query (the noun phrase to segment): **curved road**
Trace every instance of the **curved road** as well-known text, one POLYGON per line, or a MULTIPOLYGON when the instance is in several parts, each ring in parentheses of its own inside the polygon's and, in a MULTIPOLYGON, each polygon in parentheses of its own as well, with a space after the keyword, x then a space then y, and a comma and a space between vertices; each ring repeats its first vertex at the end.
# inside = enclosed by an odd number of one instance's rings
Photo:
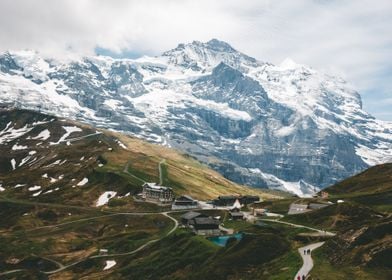
MULTIPOLYGON (((67 265, 63 265, 63 264, 52 259, 46 257, 38 256, 41 258, 49 261, 54 263, 59 267, 53 271, 42 272, 49 275, 60 272, 69 268, 85 261, 88 259, 93 259, 113 257, 125 256, 134 254, 142 250, 146 247, 154 243, 159 241, 165 237, 169 236, 171 234, 178 228, 179 224, 177 220, 169 215, 170 212, 179 212, 177 211, 171 211, 169 212, 155 212, 133 213, 127 213, 129 212, 121 213, 117 213, 106 215, 81 219, 54 225, 45 226, 32 229, 30 230, 35 230, 45 228, 60 227, 58 226, 66 225, 83 221, 90 220, 99 219, 104 217, 120 215, 140 216, 147 215, 158 215, 160 214, 168 218, 174 222, 173 228, 163 237, 156 239, 151 240, 145 243, 136 249, 132 251, 128 252, 115 254, 97 255, 91 256, 84 259, 67 265)), ((16 269, 8 271, 2 272, 1 271, 0 276, 1 276, 18 272, 25 271, 25 269, 16 269)))
POLYGON ((0 276, 2 276, 15 273, 18 272, 26 271, 28 269, 16 269, 15 270, 5 271, 7 272, 2 272, 1 271, 0 276))
MULTIPOLYGON (((174 232, 178 228, 179 224, 177 220, 169 215, 170 212, 150 212, 142 213, 144 212, 136 213, 138 212, 131 213, 127 212, 123 213, 114 213, 106 215, 98 216, 94 217, 84 218, 77 220, 62 223, 54 225, 49 225, 31 229, 29 231, 45 228, 55 228, 64 225, 85 221, 97 219, 110 216, 121 215, 130 215, 139 216, 155 214, 160 214, 170 219, 174 222, 174 226, 164 237, 152 240, 149 241, 132 251, 124 253, 101 255, 97 255, 91 256, 85 259, 72 263, 68 265, 64 265, 57 261, 44 257, 40 257, 56 264, 59 268, 55 270, 44 272, 43 273, 50 275, 67 269, 80 263, 88 259, 92 259, 112 257, 121 256, 131 255, 136 253, 142 250, 149 245, 159 241, 163 238, 168 236, 174 232)), ((144 180, 132 174, 128 170, 130 162, 129 160, 124 167, 123 172, 145 183, 144 180)), ((159 172, 160 184, 162 184, 162 172, 161 165, 167 161, 164 159, 158 164, 159 172)), ((24 271, 24 269, 17 269, 15 270, 7 271, 0 274, 0 276, 14 273, 24 271)), ((68 139, 71 140, 77 140, 76 138, 74 139, 68 139)), ((177 211, 170 211, 173 212, 179 212, 177 211)))
POLYGON ((130 163, 132 162, 130 161, 128 161, 124 167, 123 172, 140 181, 144 184, 145 183, 147 182, 142 179, 136 176, 128 171, 130 163))
MULTIPOLYGON (((104 258, 113 257, 126 256, 134 254, 142 250, 149 245, 159 241, 165 237, 169 236, 171 234, 177 229, 179 224, 178 221, 169 215, 169 212, 163 212, 161 213, 138 213, 139 215, 142 214, 146 215, 147 214, 161 214, 166 217, 170 219, 174 222, 174 225, 172 229, 163 237, 156 239, 151 240, 142 245, 136 249, 130 252, 114 254, 98 255, 91 256, 83 260, 78 261, 70 264, 68 265, 63 265, 59 264, 59 268, 55 270, 44 272, 42 273, 49 274, 53 274, 67 269, 89 259, 93 259, 104 258)), ((124 216, 124 214, 128 214, 132 215, 136 213, 122 213, 124 216)))
POLYGON ((299 248, 298 250, 303 260, 303 264, 302 266, 294 278, 294 280, 298 280, 298 276, 299 276, 301 280, 303 276, 307 276, 313 267, 313 261, 311 255, 311 253, 309 254, 304 254, 304 251, 310 250, 311 252, 314 250, 320 247, 325 243, 323 242, 318 242, 316 243, 310 244, 306 246, 299 248))

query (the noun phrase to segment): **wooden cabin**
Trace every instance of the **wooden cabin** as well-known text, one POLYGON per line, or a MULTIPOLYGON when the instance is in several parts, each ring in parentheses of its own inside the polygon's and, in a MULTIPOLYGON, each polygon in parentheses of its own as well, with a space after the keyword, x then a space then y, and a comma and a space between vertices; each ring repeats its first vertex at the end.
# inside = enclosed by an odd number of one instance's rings
POLYGON ((220 234, 220 228, 219 230, 220 221, 214 219, 210 217, 196 217, 190 221, 190 226, 195 233, 199 235, 211 235, 211 236, 220 234))

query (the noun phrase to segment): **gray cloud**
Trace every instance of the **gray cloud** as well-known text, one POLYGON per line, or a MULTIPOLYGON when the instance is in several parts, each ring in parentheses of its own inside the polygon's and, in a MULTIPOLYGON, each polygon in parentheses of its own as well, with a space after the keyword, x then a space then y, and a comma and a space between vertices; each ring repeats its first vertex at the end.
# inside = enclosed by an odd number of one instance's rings
POLYGON ((365 108, 383 119, 392 119, 391 114, 385 106, 377 106, 375 100, 391 98, 392 38, 390 34, 392 27, 392 1, 349 0, 301 0, 293 1, 253 0, 245 1, 223 0, 210 1, 206 0, 193 1, 187 0, 152 0, 138 1, 118 0, 114 1, 94 0, 34 0, 1 0, 0 5, 0 50, 29 48, 37 50, 47 55, 92 54, 97 46, 118 53, 142 53, 155 55, 174 47, 179 43, 195 40, 205 41, 214 38, 225 40, 238 49, 261 60, 279 64, 284 58, 289 57, 298 62, 312 67, 341 75, 355 85, 363 93, 365 108))

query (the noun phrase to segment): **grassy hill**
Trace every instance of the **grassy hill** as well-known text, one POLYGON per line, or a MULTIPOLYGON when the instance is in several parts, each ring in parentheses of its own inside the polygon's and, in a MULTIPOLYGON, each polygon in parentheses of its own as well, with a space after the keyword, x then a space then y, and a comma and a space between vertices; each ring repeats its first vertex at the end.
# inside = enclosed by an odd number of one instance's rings
POLYGON ((251 194, 258 195, 264 198, 280 198, 277 195, 257 189, 250 188, 233 183, 189 156, 168 148, 151 144, 135 138, 117 133, 96 129, 82 124, 34 112, 22 110, 2 110, 0 118, 0 177, 1 188, 0 197, 15 200, 26 200, 38 202, 56 203, 80 206, 94 206, 99 196, 106 191, 116 192, 116 197, 108 205, 131 209, 136 209, 142 206, 132 199, 132 195, 140 192, 143 182, 160 182, 158 166, 161 165, 162 177, 164 185, 172 187, 177 195, 182 194, 188 194, 198 199, 210 199, 219 195, 230 194, 251 194))
POLYGON ((373 208, 379 211, 390 212, 392 211, 392 163, 388 163, 372 167, 359 174, 344 180, 324 190, 330 194, 332 198, 347 199, 373 208))
POLYGON ((171 187, 177 195, 188 194, 198 199, 208 199, 227 194, 249 194, 258 195, 265 199, 280 199, 279 193, 253 189, 233 183, 190 156, 168 148, 151 144, 123 134, 101 130, 76 122, 25 110, 1 110, 0 115, 0 245, 0 279, 103 279, 127 279, 130 274, 137 279, 145 279, 146 271, 159 266, 163 269, 162 273, 174 269, 173 274, 166 273, 167 279, 180 278, 187 271, 204 276, 226 264, 228 269, 221 272, 228 276, 234 274, 234 265, 237 254, 243 260, 253 258, 253 248, 266 248, 272 244, 280 244, 280 249, 272 252, 258 261, 254 266, 270 261, 288 250, 288 242, 284 236, 268 235, 268 239, 248 237, 238 249, 226 252, 205 239, 179 229, 174 236, 165 237, 175 224, 172 219, 158 212, 164 210, 157 205, 139 202, 132 197, 140 191, 144 182, 160 182, 171 187), (107 250, 109 254, 116 254, 117 270, 103 271, 107 257, 99 257, 101 249, 107 250), (99 196, 109 191, 117 193, 106 205, 96 206, 99 196), (121 255, 155 240, 161 241, 135 255, 121 255), (44 273, 75 262, 78 264, 63 271, 49 275, 44 273), (211 261, 203 270, 182 266, 206 262, 211 261), (12 271, 9 275, 1 275, 5 271, 12 271), (163 260, 170 255, 170 263, 163 260))
POLYGON ((325 245, 315 253, 315 267, 312 274, 315 279, 390 279, 392 272, 391 260, 392 254, 392 163, 372 167, 365 171, 325 189, 329 194, 328 200, 335 201, 340 200, 344 201, 319 210, 298 215, 286 216, 284 220, 295 223, 313 226, 318 228, 336 232, 337 236, 327 241, 325 245))
MULTIPOLYGON (((2 110, 0 114, 0 245, 0 279, 7 279, 238 279, 292 279, 302 262, 296 248, 314 240, 298 237, 309 230, 281 224, 251 224, 247 222, 229 220, 226 211, 210 210, 209 215, 220 216, 224 226, 245 233, 243 240, 230 242, 227 247, 222 248, 188 230, 179 228, 169 235, 181 213, 173 213, 169 216, 157 212, 165 210, 153 204, 139 202, 132 197, 141 191, 142 182, 159 182, 172 187, 176 195, 187 194, 199 199, 209 199, 226 194, 255 194, 265 199, 262 205, 274 212, 285 214, 291 202, 318 201, 314 199, 301 199, 273 192, 250 188, 233 183, 190 156, 168 148, 151 144, 133 137, 110 131, 96 129, 79 123, 25 110, 2 110), (116 196, 103 206, 96 206, 97 199, 107 191, 115 192, 116 196), (104 270, 107 260, 116 260, 115 269, 104 270), (69 268, 52 274, 44 273, 73 263, 69 268), (127 253, 151 241, 149 246, 131 255, 127 253), (110 256, 100 255, 101 249, 108 250, 110 256), (5 271, 11 271, 11 274, 1 275, 5 271)), ((372 168, 327 189, 331 201, 345 200, 313 212, 285 217, 284 220, 336 232, 336 236, 328 240, 323 247, 315 251, 315 267, 312 273, 313 279, 390 279, 392 269, 390 265, 391 253, 391 164, 386 164, 372 168)))
POLYGON ((337 195, 338 194, 348 194, 379 193, 388 192, 392 191, 392 163, 385 163, 387 164, 378 165, 370 168, 352 177, 346 179, 332 186, 325 189, 327 191, 331 194, 337 195))

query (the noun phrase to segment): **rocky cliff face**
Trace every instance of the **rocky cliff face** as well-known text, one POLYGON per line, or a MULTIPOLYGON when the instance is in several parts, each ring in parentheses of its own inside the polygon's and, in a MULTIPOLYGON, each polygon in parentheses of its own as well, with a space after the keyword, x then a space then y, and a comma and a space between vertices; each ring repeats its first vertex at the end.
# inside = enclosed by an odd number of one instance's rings
POLYGON ((144 57, 135 60, 92 57, 70 62, 42 58, 35 52, 11 52, 0 55, 0 101, 4 104, 40 110, 61 116, 70 117, 102 127, 128 132, 144 139, 180 149, 199 158, 234 181, 255 186, 285 189, 301 195, 310 193, 360 171, 371 165, 392 160, 392 124, 377 120, 362 110, 361 96, 340 78, 320 73, 310 68, 287 60, 278 66, 256 60, 236 50, 226 43, 214 39, 206 43, 198 42, 182 44, 158 57, 144 57))

